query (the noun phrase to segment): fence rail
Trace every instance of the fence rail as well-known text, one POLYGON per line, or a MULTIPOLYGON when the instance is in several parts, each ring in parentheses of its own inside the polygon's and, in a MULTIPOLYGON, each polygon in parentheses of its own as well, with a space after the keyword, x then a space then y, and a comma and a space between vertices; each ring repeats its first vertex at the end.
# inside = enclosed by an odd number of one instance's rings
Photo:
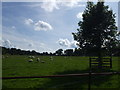
POLYGON ((99 65, 101 63, 102 64, 102 68, 112 68, 112 58, 110 57, 111 58, 103 57, 101 58, 101 62, 100 62, 98 57, 91 57, 89 58, 89 65, 91 69, 94 68, 94 66, 99 67, 99 65), (102 63, 101 62, 102 62, 102 63))
POLYGON ((21 79, 34 78, 49 78, 62 77, 70 77, 79 76, 83 76, 96 75, 107 75, 120 74, 120 72, 104 72, 100 73, 88 73, 74 74, 70 74, 58 75, 44 76, 33 76, 19 77, 4 77, 0 78, 1 79, 21 79))

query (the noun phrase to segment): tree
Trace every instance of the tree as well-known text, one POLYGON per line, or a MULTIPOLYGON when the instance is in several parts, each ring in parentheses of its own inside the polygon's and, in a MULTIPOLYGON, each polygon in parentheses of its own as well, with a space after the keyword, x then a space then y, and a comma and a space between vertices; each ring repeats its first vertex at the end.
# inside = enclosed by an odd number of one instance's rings
POLYGON ((95 53, 96 51, 98 58, 99 56, 99 62, 101 65, 101 52, 103 51, 101 51, 103 47, 107 49, 108 50, 112 50, 110 49, 116 47, 118 40, 116 37, 117 35, 117 27, 115 23, 116 23, 115 20, 115 15, 112 10, 109 10, 109 7, 104 5, 104 2, 97 2, 97 4, 92 3, 94 2, 88 1, 87 4, 86 8, 82 16, 83 18, 83 20, 78 23, 78 26, 81 27, 77 29, 77 33, 72 33, 74 38, 74 41, 75 39, 78 43, 78 46, 83 49, 83 50, 89 52, 89 54, 90 52, 91 54, 93 49, 95 53))
POLYGON ((64 51, 65 55, 70 56, 74 55, 73 54, 73 49, 68 49, 64 51))
POLYGON ((58 49, 55 53, 58 55, 62 55, 63 53, 63 51, 62 53, 63 49, 58 49))
POLYGON ((77 56, 83 56, 84 55, 82 49, 78 48, 79 49, 75 48, 74 51, 74 55, 77 56))

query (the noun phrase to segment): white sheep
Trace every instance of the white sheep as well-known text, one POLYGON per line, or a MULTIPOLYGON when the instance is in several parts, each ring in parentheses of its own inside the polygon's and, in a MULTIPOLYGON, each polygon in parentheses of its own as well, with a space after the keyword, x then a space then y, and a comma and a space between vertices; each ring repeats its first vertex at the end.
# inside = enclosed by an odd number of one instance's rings
POLYGON ((45 63, 45 61, 41 61, 41 63, 45 63))
POLYGON ((51 55, 50 60, 54 61, 53 60, 53 57, 51 55))
POLYGON ((34 56, 29 56, 28 58, 34 59, 36 57, 34 56))
POLYGON ((37 62, 40 62, 40 58, 37 58, 37 62))
POLYGON ((36 57, 34 56, 30 57, 34 59, 36 57))
POLYGON ((31 56, 27 57, 30 58, 31 58, 31 56))
POLYGON ((33 62, 33 59, 29 59, 31 60, 28 60, 28 62, 33 62))

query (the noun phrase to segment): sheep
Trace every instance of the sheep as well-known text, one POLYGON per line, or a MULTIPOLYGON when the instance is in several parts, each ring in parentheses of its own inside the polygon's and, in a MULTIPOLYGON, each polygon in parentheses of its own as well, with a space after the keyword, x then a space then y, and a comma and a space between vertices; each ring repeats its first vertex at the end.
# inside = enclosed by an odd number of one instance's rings
POLYGON ((53 61, 53 57, 51 55, 50 60, 53 61))
POLYGON ((34 57, 36 56, 31 56, 32 59, 36 58, 34 57))
POLYGON ((27 58, 31 58, 34 59, 36 57, 34 56, 30 56, 27 58))
POLYGON ((40 62, 40 58, 37 58, 37 62, 40 62))
POLYGON ((28 62, 33 62, 33 59, 29 59, 31 60, 28 60, 28 62))
POLYGON ((45 61, 41 61, 41 63, 45 63, 45 61))
POLYGON ((31 56, 27 57, 30 58, 31 58, 31 56))

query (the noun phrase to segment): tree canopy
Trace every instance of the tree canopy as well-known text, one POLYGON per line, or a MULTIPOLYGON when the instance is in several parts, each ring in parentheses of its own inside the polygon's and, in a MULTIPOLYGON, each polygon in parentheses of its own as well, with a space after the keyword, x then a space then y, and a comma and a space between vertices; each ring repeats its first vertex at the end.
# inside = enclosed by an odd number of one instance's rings
POLYGON ((116 17, 112 10, 109 9, 109 6, 105 6, 104 3, 105 2, 97 2, 97 4, 92 3, 94 2, 89 1, 88 3, 87 1, 87 5, 85 11, 83 13, 82 18, 83 16, 82 22, 81 20, 78 24, 79 28, 78 27, 77 32, 73 33, 72 33, 75 41, 76 40, 78 42, 78 46, 83 49, 87 50, 92 49, 99 51, 102 49, 100 48, 106 48, 107 50, 111 50, 110 49, 115 47, 118 46, 119 42, 118 44, 119 39, 118 41, 117 37, 119 34, 117 30, 116 22, 115 21, 115 17, 116 17))

